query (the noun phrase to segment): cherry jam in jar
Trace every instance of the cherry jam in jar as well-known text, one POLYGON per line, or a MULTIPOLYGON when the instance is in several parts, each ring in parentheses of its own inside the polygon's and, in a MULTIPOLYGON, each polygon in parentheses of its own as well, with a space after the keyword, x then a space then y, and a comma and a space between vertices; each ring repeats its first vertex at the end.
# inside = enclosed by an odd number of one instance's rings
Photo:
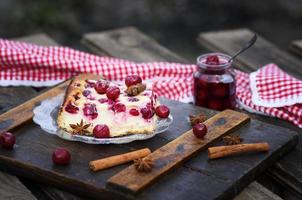
POLYGON ((235 108, 236 101, 235 96, 236 88, 234 71, 232 67, 232 61, 229 62, 230 56, 220 53, 211 53, 209 54, 205 54, 198 57, 197 60, 198 71, 194 73, 194 99, 196 105, 206 107, 217 110, 231 109, 235 108))

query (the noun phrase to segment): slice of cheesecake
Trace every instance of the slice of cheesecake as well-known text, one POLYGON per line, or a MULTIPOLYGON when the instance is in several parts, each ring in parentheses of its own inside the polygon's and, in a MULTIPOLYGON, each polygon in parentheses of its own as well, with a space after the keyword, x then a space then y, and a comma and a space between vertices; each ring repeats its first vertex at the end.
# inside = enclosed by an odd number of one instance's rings
POLYGON ((118 84, 110 83, 104 80, 91 80, 83 78, 75 78, 69 86, 66 92, 65 99, 60 109, 57 121, 59 128, 60 128, 72 134, 91 136, 94 136, 94 128, 98 125, 106 125, 109 129, 109 137, 115 137, 133 134, 149 134, 155 132, 157 117, 154 113, 154 109, 159 103, 152 91, 147 89, 143 91, 139 91, 139 94, 129 96, 129 87, 123 84, 118 84))

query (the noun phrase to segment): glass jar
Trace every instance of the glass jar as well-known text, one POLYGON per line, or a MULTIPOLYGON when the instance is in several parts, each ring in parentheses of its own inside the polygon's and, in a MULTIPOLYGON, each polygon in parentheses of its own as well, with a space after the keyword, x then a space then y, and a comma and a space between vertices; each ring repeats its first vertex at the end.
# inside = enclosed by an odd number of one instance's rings
POLYGON ((217 110, 234 109, 236 104, 236 89, 235 76, 234 71, 232 67, 232 61, 228 62, 231 57, 228 55, 220 53, 208 53, 210 54, 205 54, 198 57, 197 60, 198 71, 194 73, 194 99, 196 105, 206 107, 217 110))

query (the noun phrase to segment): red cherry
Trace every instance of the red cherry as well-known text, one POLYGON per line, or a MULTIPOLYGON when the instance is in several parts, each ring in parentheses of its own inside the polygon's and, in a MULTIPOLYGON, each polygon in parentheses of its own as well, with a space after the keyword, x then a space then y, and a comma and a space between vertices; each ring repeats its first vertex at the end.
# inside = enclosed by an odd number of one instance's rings
POLYGON ((113 106, 113 110, 116 112, 125 112, 126 110, 126 106, 124 104, 120 103, 115 103, 113 106))
POLYGON ((91 94, 91 91, 89 90, 85 90, 81 93, 84 94, 82 95, 86 97, 91 94))
POLYGON ((73 114, 78 113, 79 109, 78 107, 74 105, 70 102, 65 106, 65 111, 66 111, 73 114))
POLYGON ((96 105, 91 103, 86 103, 85 105, 84 103, 84 107, 83 109, 84 115, 90 117, 92 119, 93 119, 97 118, 98 114, 96 109, 96 105))
POLYGON ((154 114, 153 110, 151 108, 145 107, 143 108, 141 108, 140 112, 142 113, 142 117, 145 119, 149 119, 152 118, 152 117, 154 114))
POLYGON ((139 111, 135 108, 133 108, 129 110, 129 113, 134 116, 138 116, 139 115, 139 111))
POLYGON ((164 105, 159 105, 161 106, 157 106, 155 110, 156 115, 161 118, 167 118, 169 116, 170 112, 169 108, 168 107, 164 105))
POLYGON ((106 98, 102 98, 98 100, 101 104, 108 102, 108 99, 106 98))
POLYGON ((63 148, 58 148, 53 152, 52 157, 53 163, 59 165, 65 165, 69 164, 71 159, 71 155, 70 155, 69 151, 63 148))
POLYGON ((107 125, 103 124, 99 124, 95 126, 93 130, 93 134, 95 138, 106 138, 110 137, 110 131, 107 125))
POLYGON ((198 138, 204 138, 204 136, 205 136, 207 132, 207 128, 206 125, 205 125, 202 123, 198 123, 194 125, 193 128, 193 134, 198 138))
POLYGON ((208 107, 216 110, 223 110, 223 106, 221 101, 217 100, 210 100, 208 104, 208 107))
POLYGON ((108 81, 100 80, 102 81, 98 81, 95 85, 94 87, 97 92, 97 93, 101 94, 105 94, 108 87, 109 87, 109 83, 108 81))
POLYGON ((215 97, 222 98, 226 97, 230 93, 229 89, 228 84, 220 83, 214 83, 211 85, 211 89, 212 93, 215 97))
POLYGON ((106 96, 110 99, 112 100, 116 100, 119 96, 120 94, 120 90, 119 88, 115 86, 112 86, 108 88, 106 92, 106 96))
POLYGON ((139 83, 142 83, 142 80, 140 76, 136 75, 130 75, 125 78, 125 83, 127 87, 129 87, 133 85, 135 85, 139 83))
POLYGON ((215 55, 210 55, 212 56, 208 56, 206 59, 206 64, 211 65, 219 65, 220 64, 219 61, 219 57, 215 55))
POLYGON ((8 132, 3 132, 5 133, 1 133, 0 136, 0 144, 2 148, 7 149, 12 149, 15 143, 16 139, 14 135, 12 133, 8 132))

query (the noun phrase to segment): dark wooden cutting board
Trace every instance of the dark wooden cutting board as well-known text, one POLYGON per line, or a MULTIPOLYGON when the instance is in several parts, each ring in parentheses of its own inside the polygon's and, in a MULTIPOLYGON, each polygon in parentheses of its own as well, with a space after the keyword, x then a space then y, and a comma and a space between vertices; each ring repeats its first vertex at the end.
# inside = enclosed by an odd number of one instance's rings
POLYGON ((168 199, 186 199, 189 195, 191 199, 206 199, 231 198, 251 182, 260 173, 275 162, 279 158, 297 144, 297 136, 295 132, 287 129, 253 120, 233 132, 244 138, 244 142, 269 142, 271 149, 269 153, 259 153, 226 158, 208 161, 207 153, 203 151, 165 176, 160 178, 152 185, 135 196, 125 195, 119 192, 106 189, 106 181, 129 165, 129 163, 98 172, 90 171, 88 165, 89 161, 114 155, 145 147, 149 148, 153 151, 173 140, 191 128, 186 118, 190 114, 196 114, 202 111, 209 117, 213 116, 217 112, 196 106, 163 99, 162 102, 170 107, 174 120, 169 130, 145 141, 139 141, 121 145, 92 145, 66 141, 45 132, 32 122, 30 115, 31 111, 31 105, 36 105, 43 99, 64 91, 64 84, 35 98, 34 103, 27 102, 25 107, 21 107, 13 109, 14 118, 10 119, 8 113, 0 117, 0 129, 4 130, 10 127, 15 127, 12 131, 17 136, 17 145, 13 151, 0 149, 0 168, 9 172, 62 188, 78 194, 96 198, 122 198, 157 199, 164 197, 168 199), (66 147, 72 155, 71 166, 54 166, 51 159, 52 151, 58 147, 66 147), (16 118, 23 115, 28 116, 17 122, 27 121, 19 126, 13 126, 16 118))

